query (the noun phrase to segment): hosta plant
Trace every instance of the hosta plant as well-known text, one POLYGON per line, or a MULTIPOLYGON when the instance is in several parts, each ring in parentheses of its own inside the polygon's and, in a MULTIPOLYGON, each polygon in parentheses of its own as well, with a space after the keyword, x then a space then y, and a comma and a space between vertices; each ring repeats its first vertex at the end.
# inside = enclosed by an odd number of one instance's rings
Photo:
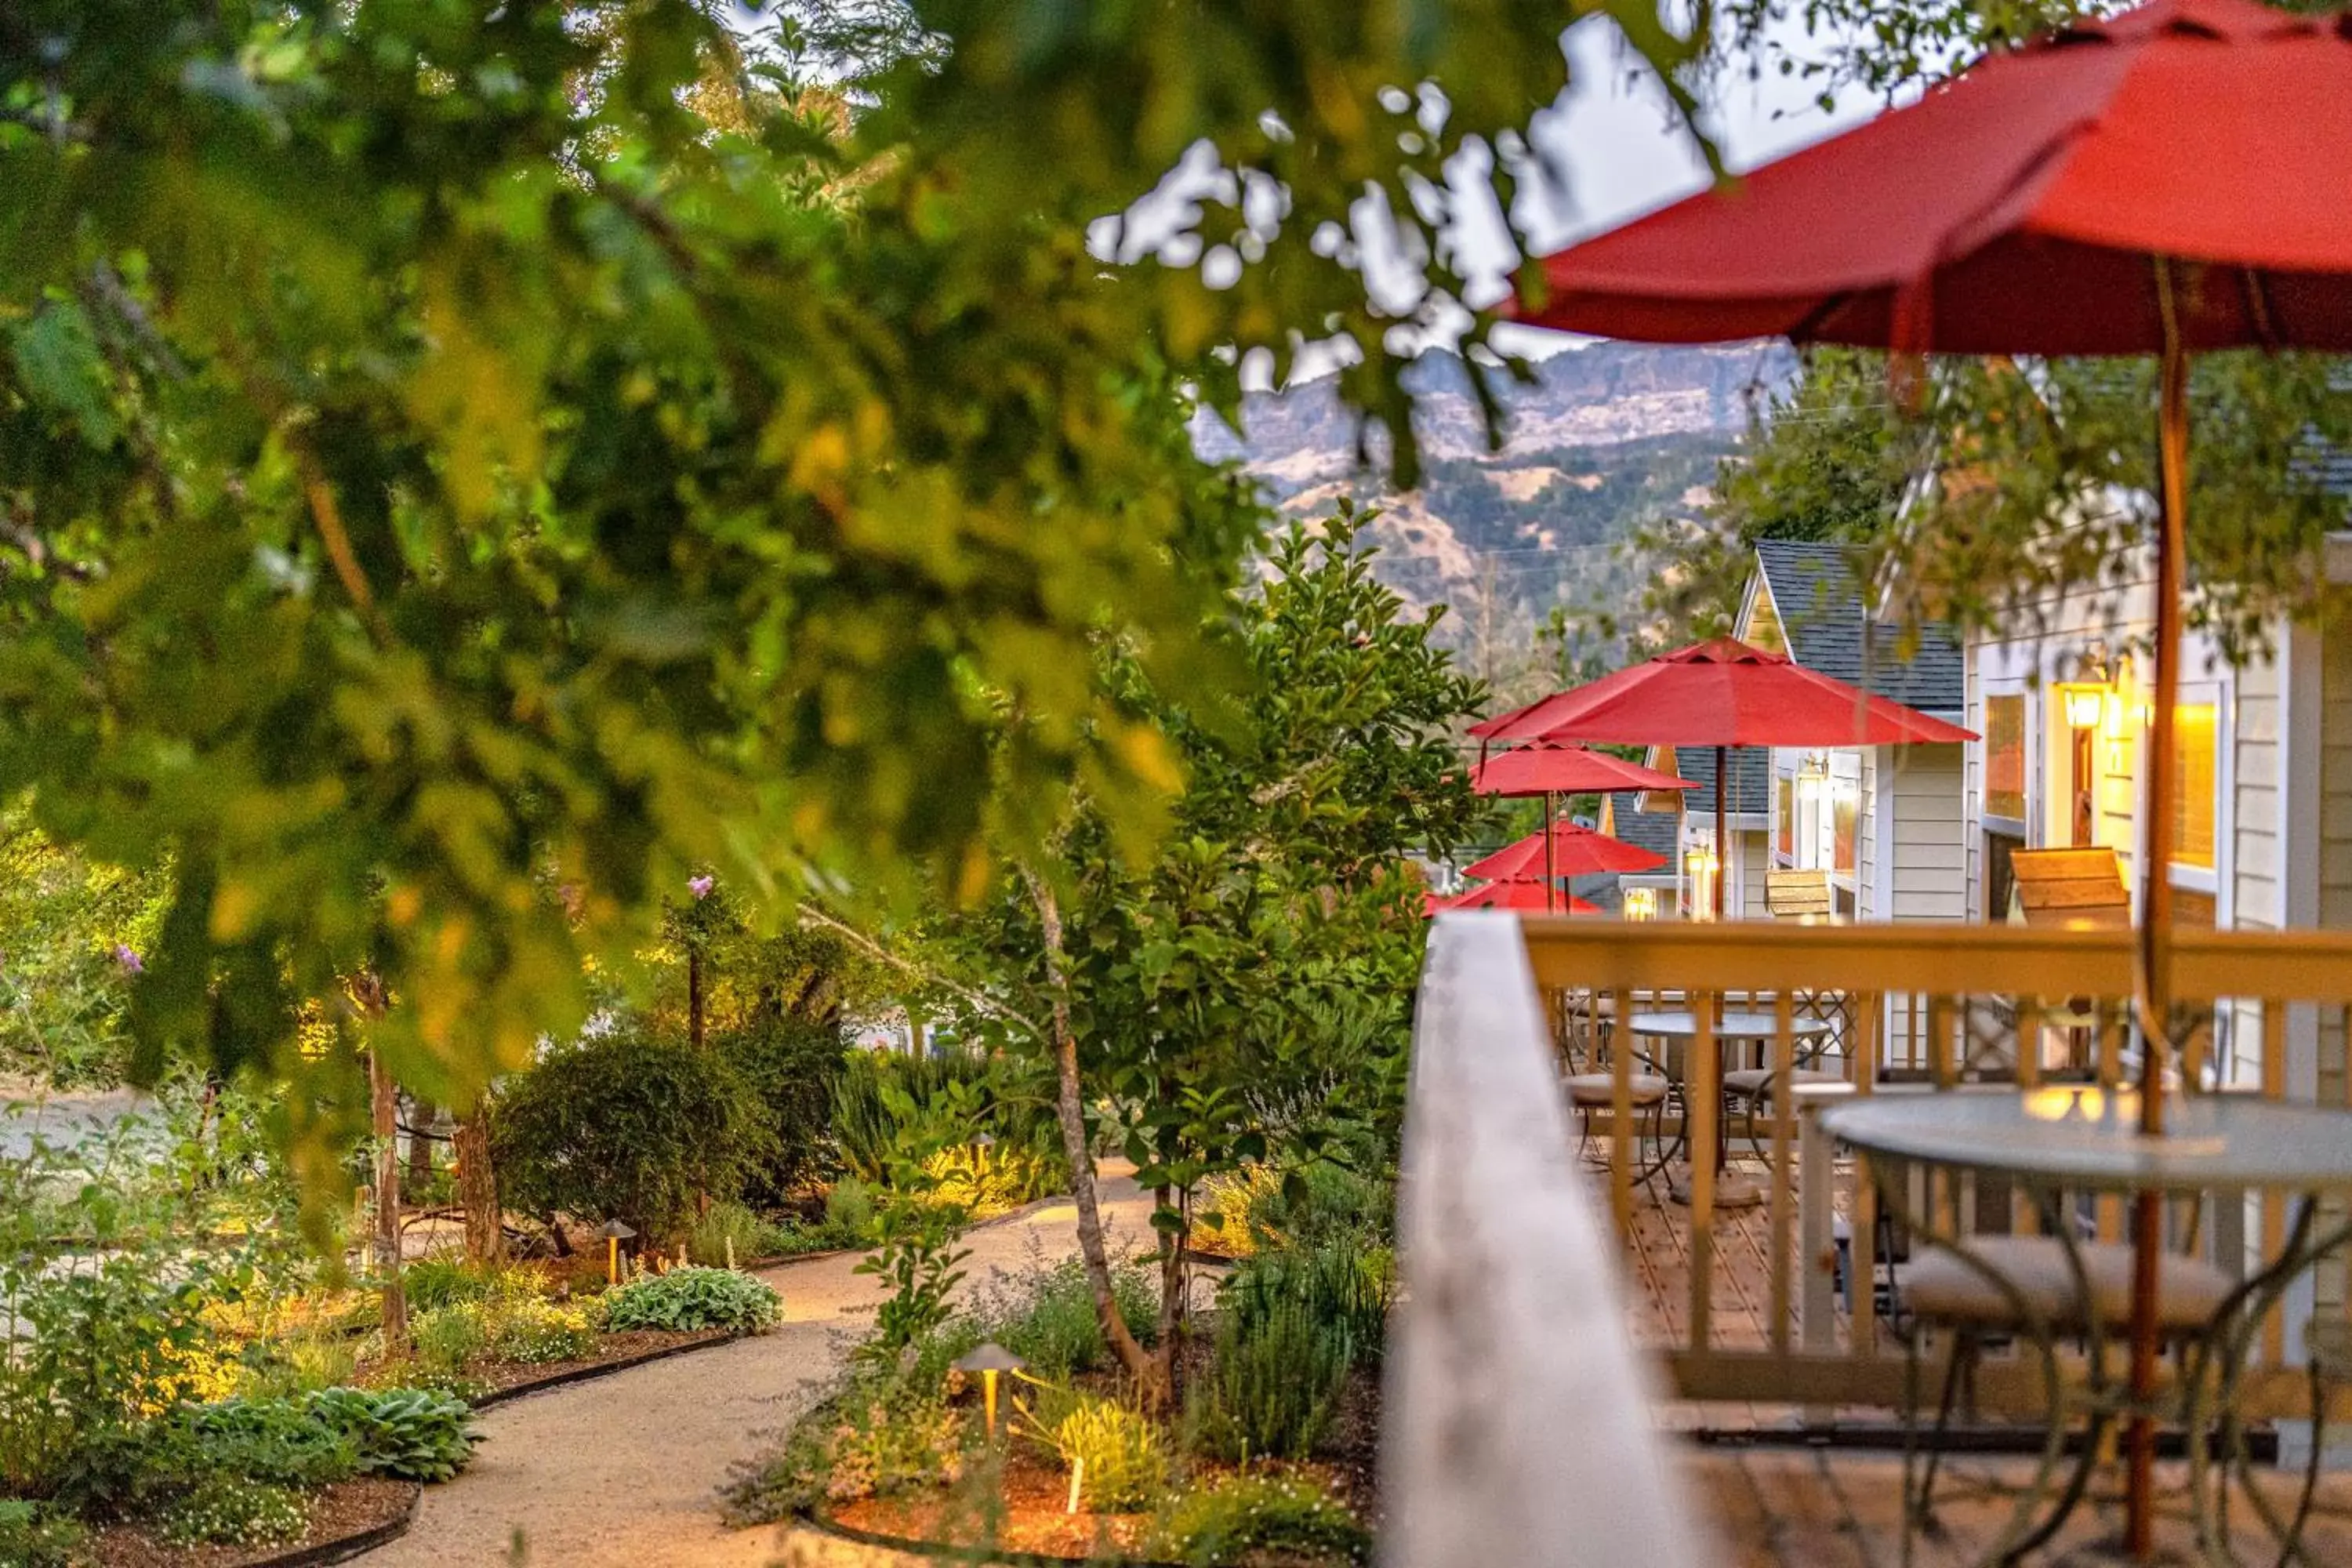
POLYGON ((611 1331, 648 1330, 680 1331, 714 1329, 751 1331, 773 1326, 781 1318, 781 1299, 774 1289, 751 1276, 723 1268, 687 1268, 634 1280, 605 1295, 605 1324, 611 1331))

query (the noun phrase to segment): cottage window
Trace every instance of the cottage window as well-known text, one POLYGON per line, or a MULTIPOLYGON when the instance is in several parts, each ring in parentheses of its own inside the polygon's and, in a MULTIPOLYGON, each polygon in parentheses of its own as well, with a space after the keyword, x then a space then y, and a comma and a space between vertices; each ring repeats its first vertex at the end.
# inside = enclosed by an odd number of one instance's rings
POLYGON ((2172 785, 2175 794, 2173 865, 2212 871, 2216 865, 2216 837, 2219 800, 2219 730, 2217 703, 2184 703, 2175 708, 2172 785))
POLYGON ((1989 694, 1985 700, 1984 746, 1985 784, 1983 811, 1989 816, 2022 823, 2027 816, 2026 778, 2026 699, 2023 693, 1989 694))

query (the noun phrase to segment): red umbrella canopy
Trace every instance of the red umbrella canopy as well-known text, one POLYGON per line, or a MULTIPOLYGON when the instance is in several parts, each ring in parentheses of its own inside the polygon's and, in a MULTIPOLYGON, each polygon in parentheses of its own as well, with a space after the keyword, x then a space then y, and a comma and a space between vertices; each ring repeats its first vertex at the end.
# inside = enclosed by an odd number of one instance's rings
POLYGON ((2154 258, 2176 258, 2179 343, 2189 351, 2234 346, 2352 348, 2352 217, 2338 193, 2352 137, 2352 20, 2284 13, 2252 0, 2157 0, 2105 20, 2086 20, 1985 60, 1908 106, 1541 262, 1545 298, 1524 319, 1562 330, 1646 341, 1709 342, 1771 335, 1922 353, 2153 353, 2165 337, 2154 258))
POLYGON ((1796 665, 1788 658, 1725 637, 1672 652, 1473 727, 1472 733, 1499 739, 1566 739, 1639 744, 1838 746, 1965 742, 1977 738, 1971 731, 1796 665))
POLYGON ((1593 914, 1601 912, 1597 906, 1580 899, 1555 894, 1548 905, 1545 888, 1539 880, 1522 879, 1497 880, 1485 886, 1437 901, 1433 910, 1487 909, 1593 914))
POLYGON ((1686 780, 1579 745, 1554 742, 1538 742, 1489 756, 1473 771, 1472 783, 1475 793, 1501 796, 1649 790, 1684 790, 1693 787, 1686 780))
MULTIPOLYGON (((1550 876, 1640 872, 1656 869, 1667 863, 1660 855, 1572 823, 1563 822, 1550 828, 1550 876)), ((1539 889, 1547 873, 1545 833, 1528 835, 1465 868, 1464 876, 1483 880, 1528 879, 1539 889)))

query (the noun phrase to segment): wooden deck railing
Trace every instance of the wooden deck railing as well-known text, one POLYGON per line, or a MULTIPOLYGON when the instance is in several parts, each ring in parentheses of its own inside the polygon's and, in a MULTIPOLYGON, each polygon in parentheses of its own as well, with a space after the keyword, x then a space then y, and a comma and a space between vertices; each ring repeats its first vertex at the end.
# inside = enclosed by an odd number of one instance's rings
POLYGON ((1698 1568, 1715 1557, 1654 1421, 1651 1369, 1632 1345, 1617 1254, 1593 1186, 1580 1168, 1558 1081, 1556 1049, 1516 921, 1507 915, 1468 913, 1444 918, 1433 932, 1418 1001, 1399 1215, 1406 1290, 1391 1342, 1384 1421, 1382 1561, 1392 1568, 1698 1568))
MULTIPOLYGON (((1843 1076, 1851 1094, 1964 1092, 2072 1079, 2115 1085, 2132 1072, 2125 1012, 2133 973, 2129 932, 1939 925, 1646 924, 1528 917, 1522 929, 1533 984, 1546 996, 1555 1047, 1616 1075, 1615 1114, 1602 1114, 1609 1169, 1597 1176, 1623 1236, 1633 1228, 1636 1140, 1648 1130, 1630 1113, 1633 1059, 1615 1026, 1643 1007, 1689 1008, 1704 1017, 1717 1001, 1774 1015, 1780 1028, 1761 1064, 1786 1072, 1798 1058, 1796 1019, 1811 1013, 1837 1020, 1834 1046, 1817 1066, 1843 1076)), ((1666 1363, 1675 1394, 1685 1400, 1764 1402, 1811 1407, 1893 1406, 1901 1399, 1903 1363, 1869 1287, 1851 1289, 1847 1310, 1828 1287, 1837 1253, 1823 1243, 1835 1215, 1847 1229, 1845 1267, 1857 1286, 1878 1276, 1880 1233, 1867 1170, 1808 1133, 1800 1095, 1774 1095, 1768 1111, 1739 1129, 1766 1154, 1769 1297, 1763 1348, 1727 1345, 1710 1321, 1717 1214, 1713 1161, 1691 1162, 1686 1223, 1689 1301, 1666 1363)), ((2352 1048, 2345 1003, 2352 994, 2352 932, 2182 932, 2176 941, 2175 981, 2189 1089, 2352 1104, 2352 1048)), ((1461 1026, 1461 1008, 1433 1009, 1425 988, 1408 1138, 1418 1121, 1426 1150, 1436 1116, 1463 1120, 1444 1139, 1447 1149, 1559 1137, 1557 1093, 1546 1115, 1502 1096, 1535 1097, 1520 1040, 1434 1035, 1461 1026), (1500 1053, 1516 1064, 1508 1086, 1442 1064, 1500 1053), (1430 1102, 1437 1086, 1454 1095, 1476 1087, 1478 1103, 1430 1102)), ((2288 1222, 2283 1195, 2249 1202, 2208 1194, 2175 1217, 2177 1234, 2232 1272, 2276 1252, 2288 1222)), ((2314 1314, 2352 1311, 2341 1270, 2324 1273, 2266 1323, 2262 1355, 2273 1373, 2250 1397, 2289 1409, 2302 1384, 2277 1373, 2299 1363, 2303 1326, 2314 1314)), ((1723 1105, 1718 1052, 1704 1036, 1689 1051, 1682 1111, 1693 1147, 1710 1148, 1723 1105)), ((1962 1184, 1940 1197, 1969 1228, 2030 1230, 2038 1219, 2024 1195, 1962 1184)), ((1493 935, 1441 923, 1433 939, 1430 984, 1493 935)), ((2030 1414, 2040 1383, 1991 1368, 1981 1391, 1986 1405, 2030 1414)), ((2088 1210, 2104 1237, 2120 1238, 2124 1218, 2113 1199, 2088 1210)))

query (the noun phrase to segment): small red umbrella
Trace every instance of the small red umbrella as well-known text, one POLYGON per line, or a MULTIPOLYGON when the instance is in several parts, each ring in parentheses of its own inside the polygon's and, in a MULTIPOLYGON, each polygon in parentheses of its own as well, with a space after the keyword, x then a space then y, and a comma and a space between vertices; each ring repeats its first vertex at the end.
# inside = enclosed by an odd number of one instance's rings
MULTIPOLYGON (((2188 469, 2187 355, 2228 347, 2352 350, 2352 205, 2338 198, 2352 132, 2352 25, 2341 15, 2294 15, 2247 0, 2157 0, 2104 20, 2083 20, 1984 61, 1912 104, 1717 189, 1544 260, 1527 320, 1562 330, 1647 341, 1701 342, 1768 335, 1926 353, 2159 354, 2159 477, 2153 708, 2148 755, 2169 756, 2178 689, 2188 469)), ((2147 770, 2138 997, 2144 1037, 2142 1130, 2161 1132, 2171 896, 2166 868, 2173 832, 2170 769, 2147 770)), ((2151 1551, 2153 1426, 2133 1417, 2127 1545, 2143 1561, 2151 1551)), ((2155 1382, 2155 1291, 2135 1289, 2131 1386, 2144 1399, 2155 1382)), ((2135 1206, 2137 1274, 2152 1283, 2163 1215, 2160 1202, 2144 1194, 2135 1206)))
MULTIPOLYGON (((1715 748, 1717 855, 1727 852, 1725 752, 1731 746, 1852 746, 1969 741, 1974 733, 1729 637, 1720 637, 1663 655, 1473 727, 1471 732, 1486 738, 1576 740, 1617 743, 1709 745, 1715 748)), ((1715 915, 1723 915, 1726 878, 1719 868, 1714 881, 1715 915)))
MULTIPOLYGON (((1551 742, 1538 742, 1483 758, 1471 776, 1475 793, 1502 796, 1540 796, 1543 801, 1543 829, 1548 834, 1553 826, 1558 794, 1632 790, 1684 790, 1692 786, 1676 777, 1579 745, 1551 742)), ((1559 866, 1547 865, 1548 881, 1561 873, 1559 866)))
POLYGON ((1507 797, 1568 794, 1657 790, 1678 791, 1693 787, 1686 780, 1578 744, 1546 741, 1517 746, 1485 758, 1473 771, 1472 784, 1475 793, 1507 797))
POLYGON ((1601 912, 1597 905, 1571 896, 1560 900, 1555 891, 1538 880, 1524 878, 1500 880, 1436 901, 1433 910, 1463 909, 1499 909, 1557 911, 1562 909, 1572 914, 1593 914, 1601 912))
POLYGON ((1656 869, 1666 863, 1662 856, 1573 823, 1559 823, 1546 833, 1532 834, 1465 868, 1464 876, 1481 880, 1553 879, 1561 876, 1640 872, 1656 869))

